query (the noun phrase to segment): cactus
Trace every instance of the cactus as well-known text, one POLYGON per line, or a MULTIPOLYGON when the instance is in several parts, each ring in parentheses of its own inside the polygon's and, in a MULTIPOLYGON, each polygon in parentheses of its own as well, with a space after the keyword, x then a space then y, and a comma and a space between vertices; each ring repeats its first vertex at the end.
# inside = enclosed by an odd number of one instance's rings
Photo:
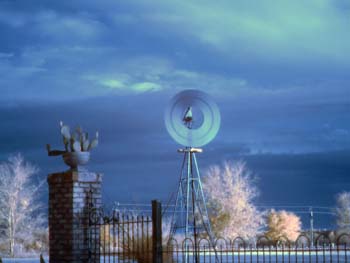
POLYGON ((70 129, 69 126, 63 124, 62 120, 60 123, 61 129, 61 133, 63 137, 69 140, 71 137, 70 129))
POLYGON ((99 140, 96 139, 92 140, 88 147, 88 151, 89 151, 94 148, 97 147, 98 143, 98 141, 99 140))
POLYGON ((96 138, 92 140, 88 147, 88 151, 90 151, 92 149, 97 147, 98 143, 99 134, 100 133, 96 132, 96 138))
POLYGON ((66 137, 63 137, 63 141, 64 145, 66 151, 68 151, 69 141, 66 137))
POLYGON ((72 138, 68 141, 71 142, 69 144, 71 153, 72 152, 74 152, 74 150, 73 146, 75 141, 74 138, 72 138))
POLYGON ((75 141, 73 144, 72 149, 73 147, 74 152, 80 152, 81 150, 81 145, 79 141, 75 141))
POLYGON ((64 124, 61 120, 60 123, 60 130, 61 134, 63 137, 63 142, 65 150, 64 151, 58 150, 51 150, 49 145, 47 145, 47 149, 49 156, 54 156, 63 154, 69 152, 74 152, 89 151, 94 148, 97 147, 99 134, 100 133, 96 132, 96 138, 91 141, 88 139, 89 137, 88 133, 83 131, 83 129, 79 126, 76 128, 74 132, 71 132, 69 126, 64 124))
POLYGON ((81 150, 84 151, 84 143, 86 140, 86 136, 87 136, 86 134, 88 133, 82 132, 81 131, 79 138, 80 143, 81 147, 81 150))
POLYGON ((96 138, 91 141, 88 139, 89 137, 88 133, 83 131, 84 130, 80 127, 82 126, 77 126, 75 133, 70 133, 70 130, 68 126, 63 124, 63 122, 60 123, 61 127, 61 133, 64 134, 64 143, 66 151, 76 152, 85 151, 89 151, 92 149, 97 147, 98 143, 99 134, 100 133, 96 132, 96 138))
POLYGON ((85 140, 83 143, 82 151, 88 151, 90 143, 89 140, 85 140))

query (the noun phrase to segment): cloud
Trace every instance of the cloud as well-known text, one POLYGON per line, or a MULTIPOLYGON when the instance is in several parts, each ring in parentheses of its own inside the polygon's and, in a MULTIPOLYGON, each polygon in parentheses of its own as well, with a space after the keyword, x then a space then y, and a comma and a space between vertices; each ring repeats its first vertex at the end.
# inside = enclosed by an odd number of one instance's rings
POLYGON ((14 56, 14 54, 12 53, 1 53, 0 51, 0 59, 8 59, 14 56))
POLYGON ((346 85, 347 81, 342 79, 336 80, 329 80, 321 83, 317 81, 306 82, 302 81, 292 83, 287 80, 277 84, 260 82, 249 77, 243 78, 238 73, 229 75, 212 72, 204 72, 179 66, 171 60, 163 57, 153 56, 126 56, 117 50, 104 47, 99 48, 72 46, 74 47, 46 48, 35 49, 31 48, 23 50, 21 54, 5 53, 0 60, 0 71, 4 77, 0 81, 2 89, 5 91, 1 100, 12 99, 62 100, 104 96, 110 94, 137 94, 151 91, 155 92, 166 91, 173 93, 183 89, 201 89, 219 98, 235 99, 238 105, 249 104, 279 104, 298 105, 304 107, 308 104, 330 102, 337 103, 348 100, 346 85), (118 56, 118 60, 110 59, 118 56))
POLYGON ((36 5, 18 5, 14 3, 3 4, 0 12, 3 40, 0 44, 0 73, 4 76, 0 81, 3 94, 2 100, 12 99, 63 100, 117 94, 121 95, 163 91, 174 92, 181 89, 198 88, 220 97, 234 98, 243 103, 274 103, 278 101, 291 104, 300 103, 302 107, 310 103, 320 103, 324 100, 337 102, 347 100, 348 72, 349 37, 346 30, 348 10, 343 2, 315 1, 301 2, 284 0, 278 3, 271 1, 223 1, 218 4, 205 0, 200 6, 193 1, 156 1, 150 4, 145 1, 133 1, 123 2, 105 1, 98 4, 91 2, 72 2, 68 4, 58 3, 52 4, 38 0, 36 5), (22 23, 10 22, 11 16, 22 23))
POLYGON ((348 64, 348 57, 350 46, 350 37, 347 31, 349 24, 349 10, 338 8, 334 1, 323 0, 319 1, 315 0, 306 2, 302 1, 292 1, 284 0, 277 3, 272 0, 267 1, 222 1, 218 4, 211 1, 203 1, 199 6, 195 1, 177 2, 168 2, 159 5, 166 7, 154 15, 146 14, 144 20, 155 19, 159 23, 165 23, 171 27, 181 27, 184 33, 192 36, 232 57, 249 58, 253 55, 257 56, 260 60, 271 61, 288 60, 285 62, 298 61, 329 61, 336 63, 348 64), (173 15, 167 15, 170 11, 171 9, 173 15))
MULTIPOLYGON (((145 44, 144 48, 149 49, 151 42, 177 47, 168 41, 178 40, 181 47, 191 48, 190 41, 195 47, 218 53, 222 52, 230 58, 251 59, 270 63, 321 62, 329 62, 348 65, 348 57, 350 42, 350 37, 347 33, 349 9, 345 1, 311 0, 306 2, 298 1, 282 0, 277 3, 273 0, 261 1, 223 1, 216 3, 209 1, 203 1, 200 5, 195 1, 155 1, 151 4, 147 1, 137 1, 132 0, 125 2, 104 1, 97 4, 78 1, 68 4, 49 4, 41 1, 35 6, 4 5, 0 18, 9 24, 24 26, 30 25, 32 33, 43 34, 58 41, 63 40, 69 43, 83 43, 87 40, 92 41, 103 40, 99 43, 112 45, 125 43, 133 47, 141 44, 145 44), (104 10, 104 17, 99 16, 99 10, 104 10), (12 20, 25 22, 10 22, 12 20)), ((164 49, 160 47, 159 53, 164 49)))
MULTIPOLYGON (((11 10, 12 11, 5 9, 7 8, 3 8, 0 12, 0 23, 3 24, 7 25, 14 29, 24 26, 27 20, 27 15, 24 13, 18 12, 11 10)), ((1 7, 1 2, 0 5, 1 7)))
MULTIPOLYGON (((204 90, 218 96, 224 95, 227 96, 229 92, 232 97, 243 89, 249 89, 249 85, 246 80, 237 78, 228 78, 213 74, 202 74, 199 72, 183 69, 179 69, 169 61, 165 59, 156 57, 133 57, 125 60, 122 60, 106 69, 99 74, 94 73, 92 74, 83 75, 82 78, 95 84, 108 89, 109 92, 122 94, 133 93, 141 93, 150 91, 155 92, 165 90, 175 92, 179 90, 195 88, 204 90)), ((101 93, 105 92, 101 90, 101 93)))
POLYGON ((36 14, 33 19, 34 28, 32 30, 41 34, 41 37, 49 38, 57 44, 58 42, 64 45, 77 43, 81 43, 87 41, 93 41, 103 34, 105 29, 103 24, 99 21, 88 15, 84 14, 78 14, 74 16, 67 15, 58 13, 52 10, 44 10, 46 11, 41 11, 36 14))
POLYGON ((126 84, 119 80, 115 79, 105 79, 98 82, 100 83, 100 84, 114 91, 115 92, 134 93, 138 93, 149 92, 149 91, 153 92, 162 90, 162 88, 159 84, 150 82, 141 82, 130 84, 126 84))
POLYGON ((111 89, 120 89, 125 87, 125 84, 121 81, 114 79, 104 79, 106 80, 101 80, 100 83, 105 86, 111 89))
POLYGON ((160 85, 156 83, 148 82, 139 82, 141 83, 136 83, 133 85, 132 85, 131 89, 136 91, 137 92, 145 92, 152 91, 152 92, 161 90, 162 89, 160 85))

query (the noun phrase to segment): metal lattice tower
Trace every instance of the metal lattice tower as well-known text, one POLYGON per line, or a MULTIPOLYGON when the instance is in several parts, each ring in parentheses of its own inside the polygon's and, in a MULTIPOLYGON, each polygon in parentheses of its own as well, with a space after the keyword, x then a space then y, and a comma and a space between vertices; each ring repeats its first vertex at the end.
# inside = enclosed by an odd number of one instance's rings
POLYGON ((194 241, 195 252, 197 252, 197 243, 199 239, 204 237, 209 238, 211 247, 214 248, 213 237, 207 210, 205 197, 203 191, 200 173, 196 157, 196 154, 202 152, 202 148, 197 148, 209 143, 216 135, 219 129, 220 123, 220 114, 217 106, 206 93, 195 90, 187 90, 177 94, 172 100, 166 111, 165 118, 166 127, 173 139, 185 147, 177 151, 183 155, 183 158, 175 203, 175 207, 171 224, 170 236, 169 241, 178 233, 184 235, 186 239, 190 239, 194 241))
POLYGON ((184 156, 181 168, 181 173, 177 193, 170 233, 170 237, 173 237, 177 233, 183 233, 186 238, 193 238, 195 242, 197 242, 197 238, 207 236, 212 240, 212 233, 206 205, 206 201, 204 196, 200 174, 196 157, 196 153, 201 153, 203 149, 186 147, 177 151, 184 155, 184 156))

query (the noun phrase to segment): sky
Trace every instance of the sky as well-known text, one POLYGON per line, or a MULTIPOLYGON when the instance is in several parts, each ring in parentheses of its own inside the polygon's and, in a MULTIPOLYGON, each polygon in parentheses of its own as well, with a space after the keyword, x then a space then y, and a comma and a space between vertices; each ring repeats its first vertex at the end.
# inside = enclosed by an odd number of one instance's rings
MULTIPOLYGON (((255 203, 261 206, 307 206, 334 207, 336 194, 350 189, 350 2, 345 0, 264 0, 206 1, 132 0, 80 1, 0 0, 0 145, 0 160, 5 161, 10 155, 21 152, 25 158, 40 168, 39 179, 45 179, 48 174, 66 169, 60 157, 48 157, 44 147, 49 142, 53 148, 63 149, 59 132, 59 120, 74 126, 79 124, 92 134, 98 129, 100 133, 100 146, 92 152, 89 170, 104 173, 103 190, 105 202, 136 203, 149 203, 151 199, 161 199, 165 204, 171 193, 175 191, 181 164, 181 156, 175 151, 180 147, 167 133, 163 119, 164 111, 169 100, 177 93, 185 89, 199 89, 211 95, 220 108, 222 122, 218 135, 197 158, 203 175, 210 165, 219 165, 226 161, 243 160, 257 179, 256 184, 261 193, 255 203)), ((323 214, 315 214, 315 227, 334 227, 334 217, 323 214)), ((300 214, 303 218, 303 227, 308 228, 307 214, 300 214)), ((289 207, 293 211, 308 210, 304 208, 289 207)))

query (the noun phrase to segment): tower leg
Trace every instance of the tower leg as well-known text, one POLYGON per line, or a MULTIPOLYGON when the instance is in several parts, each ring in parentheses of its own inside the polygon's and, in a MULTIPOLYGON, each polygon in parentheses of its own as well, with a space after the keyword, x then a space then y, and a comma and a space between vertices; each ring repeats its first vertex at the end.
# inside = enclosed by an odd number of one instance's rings
MULTIPOLYGON (((169 237, 169 241, 173 238, 175 234, 180 232, 185 234, 186 241, 185 242, 185 246, 186 252, 189 248, 188 238, 193 241, 194 257, 195 262, 199 262, 198 237, 203 234, 209 236, 210 246, 215 252, 214 242, 214 238, 212 233, 204 194, 199 170, 195 153, 193 148, 187 148, 179 152, 184 153, 184 159, 182 164, 178 190, 171 227, 171 231, 169 237)), ((185 252, 185 259, 187 263, 189 254, 185 252)))
POLYGON ((186 155, 184 155, 184 157, 181 168, 181 172, 180 176, 176 198, 174 211, 173 212, 170 231, 168 243, 172 241, 171 239, 174 237, 176 231, 179 227, 181 228, 184 224, 185 223, 183 219, 184 203, 183 197, 184 183, 183 172, 186 161, 186 155))

